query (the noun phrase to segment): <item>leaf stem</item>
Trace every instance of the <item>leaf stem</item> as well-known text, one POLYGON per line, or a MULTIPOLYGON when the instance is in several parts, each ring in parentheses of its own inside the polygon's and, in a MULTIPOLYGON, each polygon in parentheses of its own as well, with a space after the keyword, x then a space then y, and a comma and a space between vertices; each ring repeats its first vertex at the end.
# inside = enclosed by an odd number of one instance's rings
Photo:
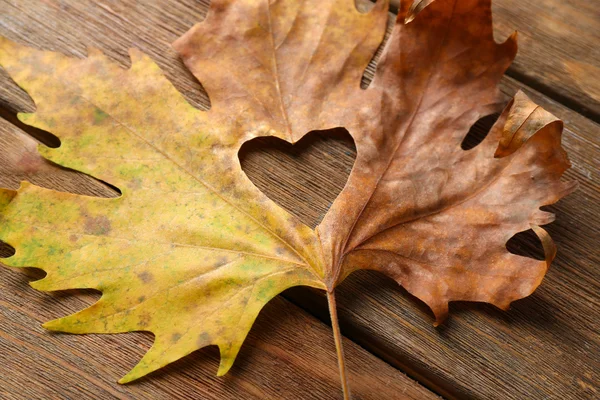
POLYGON ((336 303, 334 291, 327 291, 327 296, 329 309, 336 348, 339 369, 344 400, 350 400, 351 398, 346 372, 345 361, 342 342, 342 337, 340 331, 337 313, 336 303))

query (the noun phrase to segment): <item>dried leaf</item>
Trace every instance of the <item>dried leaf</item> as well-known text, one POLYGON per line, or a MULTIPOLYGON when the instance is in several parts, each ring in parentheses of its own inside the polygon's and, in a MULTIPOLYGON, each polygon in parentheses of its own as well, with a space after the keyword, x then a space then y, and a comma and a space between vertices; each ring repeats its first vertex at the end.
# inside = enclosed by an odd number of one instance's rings
POLYGON ((227 372, 260 309, 273 297, 290 286, 307 285, 327 290, 332 301, 334 287, 356 269, 377 269, 389 275, 432 308, 439 324, 446 316, 450 300, 486 301, 503 308, 537 288, 557 250, 541 225, 551 222, 554 216, 539 209, 571 192, 576 185, 559 181, 569 162, 560 142, 562 123, 518 92, 482 143, 467 152, 459 146, 473 122, 503 106, 497 84, 516 53, 516 34, 500 45, 493 41, 490 0, 449 0, 402 2, 392 36, 380 61, 374 81, 365 91, 360 88, 361 75, 383 37, 387 16, 387 1, 379 1, 368 14, 356 11, 353 0, 301 1, 213 0, 208 16, 173 45, 207 90, 213 107, 205 113, 189 106, 148 58, 132 50, 132 68, 124 71, 93 50, 84 61, 35 50, 3 40, 0 44, 0 63, 36 101, 38 112, 19 116, 24 122, 59 135, 63 144, 59 149, 39 149, 45 157, 61 165, 91 174, 122 189, 119 199, 101 199, 56 192, 24 183, 18 191, 2 191, 0 238, 15 246, 17 253, 6 261, 10 266, 39 266, 49 274, 32 285, 39 289, 96 288, 103 292, 102 298, 88 309, 44 325, 50 329, 78 333, 147 330, 157 335, 154 346, 122 382, 130 381, 204 346, 217 343, 222 357, 219 374, 227 372), (315 232, 259 192, 241 171, 236 152, 250 138, 270 135, 294 142, 310 131, 339 127, 346 127, 356 142, 357 160, 345 187, 315 232), (539 235, 547 258, 541 261, 508 253, 505 244, 515 233, 532 228, 539 235))
POLYGON ((391 37, 372 84, 360 100, 369 107, 346 127, 356 140, 358 156, 347 185, 317 229, 333 262, 333 275, 338 283, 355 269, 374 269, 386 273, 433 309, 438 324, 446 317, 449 300, 485 301, 505 309, 513 301, 529 295, 540 283, 555 252, 550 238, 540 226, 552 222, 553 215, 539 210, 540 206, 553 203, 574 189, 574 183, 560 183, 560 176, 569 166, 566 154, 560 146, 562 123, 519 93, 506 109, 484 142, 469 151, 462 150, 460 145, 469 128, 480 118, 497 110, 502 101, 497 85, 516 53, 516 34, 499 45, 493 39, 490 0, 440 0, 427 3, 415 19, 409 2, 403 2, 391 37), (547 260, 542 262, 509 253, 504 244, 516 233, 533 227, 544 244, 547 260))
POLYGON ((290 286, 305 285, 324 288, 315 237, 311 229, 301 224, 261 194, 244 175, 237 159, 237 138, 229 134, 231 126, 223 123, 212 126, 214 111, 200 112, 185 102, 150 59, 132 50, 133 66, 126 71, 110 63, 107 58, 92 50, 85 60, 70 59, 59 54, 37 51, 2 40, 0 58, 10 75, 36 100, 37 113, 18 115, 22 121, 57 134, 63 142, 59 149, 39 148, 43 156, 58 164, 90 174, 120 187, 123 195, 116 199, 94 198, 49 190, 23 182, 18 191, 2 191, 2 224, 0 237, 16 248, 16 254, 5 261, 8 266, 39 266, 49 274, 31 286, 42 291, 92 287, 104 293, 98 302, 79 313, 44 324, 47 329, 76 333, 109 333, 147 330, 156 334, 154 345, 135 368, 120 381, 129 382, 205 346, 215 343, 221 350, 220 375, 228 371, 260 309, 273 297, 290 286))

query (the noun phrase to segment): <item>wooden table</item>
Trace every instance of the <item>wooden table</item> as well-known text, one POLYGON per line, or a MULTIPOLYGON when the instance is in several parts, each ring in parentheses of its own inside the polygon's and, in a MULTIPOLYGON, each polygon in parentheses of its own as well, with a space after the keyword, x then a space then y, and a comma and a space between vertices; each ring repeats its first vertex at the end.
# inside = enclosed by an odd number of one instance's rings
MULTIPOLYGON (((497 38, 504 38, 515 29, 519 30, 520 53, 501 84, 502 91, 510 97, 521 87, 533 100, 565 121, 564 143, 573 164, 566 177, 580 181, 579 190, 551 208, 558 220, 547 228, 559 246, 559 254, 541 287, 531 296, 514 304, 506 313, 487 305, 453 302, 448 323, 436 330, 430 311, 387 278, 367 271, 354 274, 338 289, 338 305, 352 389, 356 399, 431 399, 441 397, 455 399, 600 399, 600 131, 598 123, 600 119, 600 2, 593 0, 496 0, 494 7, 497 38)), ((44 293, 30 289, 27 282, 42 277, 38 270, 16 271, 1 269, 0 274, 0 399, 74 398, 173 399, 274 399, 341 398, 333 340, 329 326, 324 294, 303 287, 286 291, 263 310, 232 371, 223 378, 215 377, 219 353, 213 348, 203 349, 132 385, 120 386, 115 381, 138 361, 153 340, 150 334, 86 335, 49 334, 40 327, 41 322, 77 311, 97 300, 98 294, 91 291, 44 293)), ((1 0, 0 34, 19 42, 80 57, 85 56, 87 46, 98 47, 123 67, 129 64, 127 49, 134 46, 152 56, 168 77, 193 105, 206 109, 210 102, 198 82, 187 72, 169 44, 205 15, 209 0, 126 1, 122 0, 1 0)), ((244 146, 241 157, 244 170, 260 189, 311 226, 315 226, 345 182, 355 155, 351 139, 314 134, 294 147, 265 138, 244 146)), ((115 197, 114 190, 82 174, 49 167, 32 176, 14 173, 14 153, 35 151, 36 139, 54 146, 57 141, 49 135, 18 123, 14 113, 35 111, 34 103, 1 71, 0 83, 0 186, 14 188, 25 178, 39 185, 86 194, 115 197)), ((540 245, 526 232, 508 242, 512 252, 540 257, 540 245)), ((482 119, 472 130, 472 136, 484 135, 494 118, 482 119)), ((367 82, 375 69, 373 62, 364 77, 367 82)), ((11 254, 5 245, 2 255, 11 254)))

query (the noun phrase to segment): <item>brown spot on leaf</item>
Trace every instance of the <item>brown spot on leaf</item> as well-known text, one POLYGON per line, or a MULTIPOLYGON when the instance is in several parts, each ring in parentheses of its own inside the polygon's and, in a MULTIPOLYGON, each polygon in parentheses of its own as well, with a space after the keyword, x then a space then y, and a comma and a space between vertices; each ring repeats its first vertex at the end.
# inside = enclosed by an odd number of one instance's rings
POLYGON ((136 178, 131 179, 127 184, 127 188, 128 187, 133 190, 139 190, 142 186, 142 182, 140 178, 134 177, 136 178))
POLYGON ((139 317, 139 321, 138 325, 143 328, 146 327, 148 327, 150 323, 152 318, 150 314, 148 313, 141 313, 139 317))
POLYGON ((209 344, 211 340, 211 336, 206 332, 204 332, 200 334, 197 339, 196 344, 199 347, 203 347, 209 344))
POLYGON ((105 216, 101 215, 96 217, 85 216, 84 230, 86 234, 98 236, 101 235, 107 235, 111 230, 111 225, 110 220, 105 216))
POLYGON ((140 280, 144 283, 150 283, 153 279, 153 275, 149 272, 147 271, 143 271, 137 274, 137 275, 140 280))
POLYGON ((174 333, 173 335, 172 333, 171 339, 171 343, 175 343, 183 336, 179 333, 174 333))

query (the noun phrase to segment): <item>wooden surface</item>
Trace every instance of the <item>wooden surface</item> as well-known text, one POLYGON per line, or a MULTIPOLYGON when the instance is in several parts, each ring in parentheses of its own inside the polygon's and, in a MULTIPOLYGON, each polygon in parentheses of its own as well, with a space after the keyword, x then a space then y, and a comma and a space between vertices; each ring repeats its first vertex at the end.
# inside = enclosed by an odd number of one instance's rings
MULTIPOLYGON (((372 354, 347 340, 346 350, 352 373, 352 387, 357 398, 427 398, 434 396, 392 367, 408 373, 432 391, 448 398, 497 399, 594 399, 600 397, 600 299, 599 241, 600 211, 600 149, 597 94, 589 79, 595 75, 572 72, 599 68, 600 1, 571 0, 495 0, 494 11, 498 37, 504 37, 516 28, 520 30, 520 54, 502 84, 502 91, 510 96, 519 88, 567 123, 563 141, 574 166, 566 175, 581 182, 579 190, 550 209, 557 214, 557 221, 547 227, 559 247, 559 254, 542 286, 530 297, 515 303, 510 311, 504 313, 484 304, 452 304, 449 322, 435 330, 430 312, 386 277, 363 271, 352 276, 337 290, 342 333, 372 354)), ((243 398, 311 398, 339 397, 333 343, 325 325, 282 298, 267 307, 261 315, 229 378, 215 378, 217 354, 214 350, 198 352, 137 384, 122 387, 113 383, 139 358, 152 339, 147 335, 51 335, 40 330, 39 322, 80 309, 95 297, 91 293, 50 296, 27 288, 28 277, 17 271, 0 271, 0 373, 4 398, 73 397, 85 390, 86 398, 239 398, 239 393, 250 393, 243 398)), ((147 1, 4 1, 0 18, 0 34, 30 45, 82 57, 87 44, 99 48, 122 65, 128 66, 127 48, 136 47, 151 55, 175 86, 198 108, 208 108, 209 102, 201 87, 184 68, 168 44, 205 16, 208 1, 181 0, 147 1)), ((311 134, 294 146, 272 139, 258 139, 244 146, 240 154, 244 170, 260 189, 311 226, 316 225, 344 184, 355 156, 351 138, 342 131, 311 134)), ((62 171, 63 179, 50 170, 30 179, 74 191, 87 190, 106 196, 115 192, 90 178, 62 171)), ((0 114, 10 121, 15 111, 35 111, 32 101, 2 74, 0 78, 0 114)), ((3 185, 15 185, 19 178, 10 169, 17 128, 0 120, 0 175, 3 185)), ((327 323, 326 306, 320 293, 305 289, 292 289, 283 296, 327 323)), ((510 251, 540 256, 539 244, 527 233, 509 242, 510 251)), ((488 118, 473 128, 473 136, 482 136, 493 118, 488 118)), ((46 142, 56 144, 43 133, 24 128, 46 142)), ((366 82, 374 69, 372 63, 366 74, 366 82)))

